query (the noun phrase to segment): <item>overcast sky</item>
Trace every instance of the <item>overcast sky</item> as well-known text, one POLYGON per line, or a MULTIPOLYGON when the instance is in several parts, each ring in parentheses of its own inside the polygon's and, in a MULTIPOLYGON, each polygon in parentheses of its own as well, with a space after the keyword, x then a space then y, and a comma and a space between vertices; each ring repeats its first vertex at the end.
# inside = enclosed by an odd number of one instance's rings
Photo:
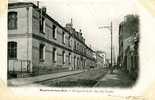
MULTIPOLYGON (((86 43, 97 50, 102 50, 106 52, 107 52, 108 56, 110 55, 110 31, 107 29, 99 29, 99 27, 104 26, 110 25, 111 20, 113 23, 113 44, 115 52, 115 55, 117 55, 118 51, 118 28, 119 24, 123 19, 125 15, 129 14, 133 14, 137 13, 137 9, 134 1, 132 0, 39 0, 40 2, 40 6, 44 6, 47 7, 47 13, 53 18, 57 21, 63 26, 70 21, 71 17, 73 20, 73 27, 77 30, 82 29, 83 35, 86 39, 86 43)), ((20 1, 27 1, 25 0, 17 0, 20 1)), ((13 1, 18 1, 16 0, 10 0, 13 1)), ((36 3, 35 1, 32 2, 36 3)), ((26 0, 29 1, 31 0, 26 0)))

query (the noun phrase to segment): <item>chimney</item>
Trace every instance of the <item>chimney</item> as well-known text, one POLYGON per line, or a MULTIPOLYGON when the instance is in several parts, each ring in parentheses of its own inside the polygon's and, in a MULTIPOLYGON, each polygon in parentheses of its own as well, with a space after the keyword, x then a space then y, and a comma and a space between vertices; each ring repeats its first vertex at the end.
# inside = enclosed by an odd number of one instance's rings
POLYGON ((45 13, 46 13, 46 7, 42 7, 42 12, 45 13))
POLYGON ((80 28, 79 32, 82 33, 82 30, 80 28))
POLYGON ((73 21, 71 17, 71 27, 73 27, 73 21))
POLYGON ((39 9, 39 3, 41 2, 37 1, 37 5, 39 9))
POLYGON ((81 39, 82 37, 82 30, 80 28, 79 32, 81 39))

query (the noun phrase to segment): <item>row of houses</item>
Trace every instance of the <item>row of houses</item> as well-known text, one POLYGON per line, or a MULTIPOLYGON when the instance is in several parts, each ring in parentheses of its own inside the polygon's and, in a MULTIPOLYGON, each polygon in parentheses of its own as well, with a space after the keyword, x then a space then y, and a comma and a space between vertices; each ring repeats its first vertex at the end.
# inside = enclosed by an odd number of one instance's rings
POLYGON ((97 50, 96 53, 96 66, 100 68, 105 68, 109 66, 106 66, 106 53, 102 51, 97 50))
POLYGON ((41 8, 33 3, 29 2, 18 2, 14 3, 9 3, 8 6, 8 72, 10 73, 14 73, 18 74, 22 73, 45 74, 53 72, 61 71, 76 70, 83 69, 87 69, 91 67, 96 65, 95 63, 96 61, 94 57, 94 52, 90 47, 89 48, 85 42, 85 37, 84 39, 83 34, 80 29, 80 31, 76 31, 73 27, 72 20, 69 24, 68 22, 65 27, 61 25, 46 13, 46 9, 45 7, 41 8))
POLYGON ((139 54, 138 50, 139 52, 138 46, 139 48, 139 19, 138 15, 129 15, 125 16, 124 20, 120 23, 119 28, 119 52, 118 61, 119 67, 125 71, 132 79, 136 80, 138 76, 139 68, 139 54))

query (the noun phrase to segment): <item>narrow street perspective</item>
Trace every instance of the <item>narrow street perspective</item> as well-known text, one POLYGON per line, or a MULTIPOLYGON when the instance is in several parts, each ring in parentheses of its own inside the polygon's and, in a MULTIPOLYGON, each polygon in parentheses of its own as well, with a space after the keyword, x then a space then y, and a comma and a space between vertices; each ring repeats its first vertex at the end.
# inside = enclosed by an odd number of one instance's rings
POLYGON ((107 0, 103 0, 103 2, 94 1, 94 3, 86 2, 78 2, 80 1, 72 2, 55 2, 51 0, 47 1, 35 1, 29 2, 14 0, 9 0, 8 7, 8 33, 7 70, 8 86, 13 87, 21 87, 25 86, 30 87, 79 87, 104 88, 108 87, 117 88, 132 88, 136 83, 139 77, 139 39, 140 35, 139 30, 139 16, 137 13, 136 8, 134 8, 134 3, 128 4, 126 0, 122 2, 118 0, 115 6, 113 6, 112 2, 107 2, 107 0), (110 9, 107 14, 107 9, 110 9))

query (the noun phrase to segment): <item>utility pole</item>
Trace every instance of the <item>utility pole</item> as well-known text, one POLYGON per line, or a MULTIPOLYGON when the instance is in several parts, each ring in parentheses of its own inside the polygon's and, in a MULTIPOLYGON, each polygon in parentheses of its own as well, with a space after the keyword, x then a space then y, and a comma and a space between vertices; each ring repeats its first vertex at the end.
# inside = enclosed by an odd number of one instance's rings
POLYGON ((112 30, 113 32, 112 28, 113 30, 112 22, 111 20, 110 30, 111 32, 111 69, 110 67, 111 71, 112 74, 113 70, 113 66, 112 55, 112 48, 113 44, 112 46, 113 36, 112 38, 113 33, 112 30))
POLYGON ((111 60, 110 69, 110 73, 114 72, 113 71, 113 66, 112 62, 113 64, 112 58, 112 54, 113 56, 112 51, 113 43, 112 45, 113 37, 113 29, 112 22, 111 20, 110 26, 107 26, 99 27, 99 29, 106 28, 108 28, 110 30, 111 38, 111 60))

